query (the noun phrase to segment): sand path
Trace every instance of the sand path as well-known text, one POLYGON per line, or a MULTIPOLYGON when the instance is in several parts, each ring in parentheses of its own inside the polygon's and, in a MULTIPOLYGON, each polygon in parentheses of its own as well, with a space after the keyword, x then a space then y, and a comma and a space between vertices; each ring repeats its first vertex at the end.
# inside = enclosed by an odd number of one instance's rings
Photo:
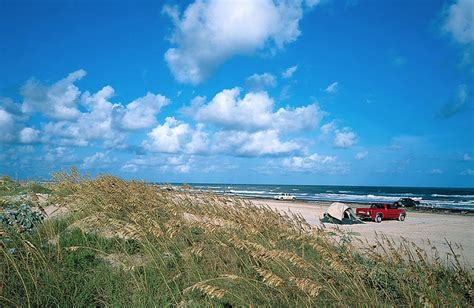
MULTIPOLYGON (((455 252, 461 254, 464 260, 471 269, 474 264, 474 216, 453 214, 409 212, 405 221, 401 222, 395 220, 391 221, 383 221, 382 223, 368 222, 358 225, 342 226, 342 229, 354 232, 355 235, 363 241, 374 242, 376 233, 382 233, 398 241, 403 237, 410 241, 414 242, 429 252, 432 246, 437 248, 441 256, 446 256, 450 251, 445 239, 454 244, 458 244, 462 246, 462 250, 458 249, 455 252), (427 244, 429 239, 432 245, 427 244)), ((319 219, 330 204, 329 202, 295 202, 259 199, 251 199, 255 204, 266 205, 279 211, 286 211, 290 210, 295 213, 300 213, 312 226, 321 226, 319 219)), ((324 224, 328 227, 335 227, 331 224, 324 224)))

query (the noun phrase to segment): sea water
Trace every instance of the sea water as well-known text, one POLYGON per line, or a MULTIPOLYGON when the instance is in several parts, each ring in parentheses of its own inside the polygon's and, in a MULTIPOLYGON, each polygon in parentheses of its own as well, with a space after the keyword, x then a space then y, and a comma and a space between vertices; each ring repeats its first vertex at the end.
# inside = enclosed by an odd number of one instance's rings
POLYGON ((380 202, 391 203, 405 197, 420 201, 421 206, 432 208, 474 211, 474 188, 431 188, 409 187, 355 186, 336 186, 314 185, 271 185, 249 184, 190 184, 193 189, 206 191, 211 190, 216 193, 221 194, 228 194, 248 197, 265 198, 272 198, 281 193, 289 193, 296 197, 297 200, 314 201, 335 201, 359 203, 365 203, 380 202))

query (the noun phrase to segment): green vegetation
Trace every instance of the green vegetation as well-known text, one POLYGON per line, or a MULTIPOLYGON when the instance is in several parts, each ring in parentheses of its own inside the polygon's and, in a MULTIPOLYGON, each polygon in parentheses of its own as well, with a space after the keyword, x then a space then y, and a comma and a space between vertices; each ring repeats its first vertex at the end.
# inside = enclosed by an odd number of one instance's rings
POLYGON ((9 228, 0 229, 0 306, 169 306, 286 306, 290 307, 332 305, 351 306, 369 305, 412 306, 468 306, 474 304, 473 280, 472 273, 462 267, 454 255, 449 262, 435 255, 430 259, 423 250, 408 242, 398 246, 391 240, 380 238, 379 245, 362 250, 354 248, 350 234, 313 228, 297 215, 289 216, 255 206, 243 200, 212 195, 161 190, 140 182, 129 182, 110 176, 100 176, 96 179, 82 178, 74 171, 70 174, 58 174, 56 183, 51 187, 53 202, 68 209, 68 213, 56 218, 47 220, 31 232, 22 232, 9 228))
POLYGON ((35 182, 30 182, 23 184, 16 181, 13 181, 10 177, 6 176, 0 176, 0 196, 11 196, 32 193, 43 193, 47 194, 51 192, 51 190, 43 185, 35 182))

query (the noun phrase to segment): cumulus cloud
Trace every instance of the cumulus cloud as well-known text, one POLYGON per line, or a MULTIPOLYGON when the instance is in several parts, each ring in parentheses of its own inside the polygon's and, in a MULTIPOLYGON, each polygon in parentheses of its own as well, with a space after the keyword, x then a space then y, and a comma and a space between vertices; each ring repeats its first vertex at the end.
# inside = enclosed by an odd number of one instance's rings
POLYGON ((165 123, 154 128, 148 135, 148 139, 142 144, 146 149, 154 152, 175 153, 183 151, 184 146, 190 135, 191 130, 190 126, 186 123, 181 122, 177 120, 173 117, 168 117, 165 119, 165 123))
POLYGON ((231 130, 219 131, 213 133, 209 133, 205 131, 202 124, 198 124, 194 130, 188 123, 181 122, 173 118, 166 118, 165 123, 154 128, 148 135, 148 139, 143 142, 143 147, 149 151, 159 153, 166 153, 203 154, 207 155, 218 154, 253 157, 258 156, 277 156, 295 152, 300 150, 303 147, 295 141, 282 141, 278 131, 274 130, 265 130, 253 132, 231 130))
POLYGON ((283 159, 282 166, 286 169, 290 171, 315 171, 328 170, 330 165, 331 167, 335 163, 337 159, 335 156, 320 155, 317 153, 307 156, 295 156, 283 159))
POLYGON ((92 140, 104 140, 108 141, 110 145, 116 145, 125 138, 124 134, 116 130, 113 123, 113 115, 114 109, 119 109, 120 105, 111 103, 109 100, 114 94, 114 90, 111 86, 106 86, 96 93, 92 94, 86 92, 82 95, 81 100, 82 104, 87 108, 87 112, 80 113, 77 119, 70 121, 65 120, 56 122, 51 122, 45 125, 45 133, 50 139, 59 138, 62 144, 71 144, 79 146, 88 146, 92 140))
POLYGON ((156 116, 160 111, 162 107, 168 105, 171 101, 167 98, 159 94, 155 94, 148 92, 145 96, 137 99, 128 104, 125 109, 123 116, 121 120, 123 128, 131 130, 144 129, 153 126, 156 122, 156 116))
POLYGON ((29 143, 33 143, 39 141, 39 134, 40 134, 39 130, 34 129, 30 127, 26 127, 21 130, 19 134, 19 141, 22 143, 28 144, 29 143))
POLYGON ((472 161, 472 157, 467 153, 464 153, 463 156, 463 161, 472 161))
POLYGON ((283 72, 282 73, 282 77, 286 79, 291 78, 293 75, 297 70, 298 66, 294 66, 290 67, 283 72))
POLYGON ((165 59, 170 69, 177 81, 185 83, 198 84, 207 78, 220 64, 237 55, 250 55, 268 48, 274 52, 297 39, 300 35, 299 22, 303 16, 305 10, 317 4, 318 1, 273 1, 269 0, 255 1, 239 1, 197 0, 189 5, 181 15, 177 7, 165 6, 162 11, 169 16, 174 26, 170 41, 174 46, 166 51, 165 59))
POLYGON ((358 152, 355 156, 354 158, 357 160, 364 160, 368 155, 368 151, 364 151, 362 152, 358 152))
POLYGON ((448 33, 452 36, 454 40, 461 44, 472 44, 474 41, 474 24, 473 19, 474 5, 474 1, 470 0, 459 0, 450 5, 446 12, 445 21, 443 26, 443 30, 448 33))
POLYGON ((443 174, 443 171, 441 169, 435 168, 431 170, 428 173, 432 175, 439 175, 443 174))
POLYGON ((467 85, 463 84, 458 86, 456 96, 449 102, 444 106, 440 112, 440 116, 447 118, 451 117, 457 114, 465 108, 467 104, 468 93, 468 89, 467 85))
POLYGON ((306 129, 312 129, 316 127, 321 119, 327 114, 320 110, 318 106, 314 104, 293 109, 280 108, 273 113, 274 101, 266 92, 249 92, 242 99, 240 96, 241 91, 238 87, 232 89, 224 90, 219 93, 206 105, 202 98, 193 107, 192 112, 188 111, 197 121, 212 124, 221 128, 233 130, 244 130, 249 131, 273 129, 294 131, 306 129))
POLYGON ((337 82, 333 82, 332 84, 328 85, 326 89, 325 88, 325 92, 332 94, 338 92, 339 88, 339 83, 337 82))
MULTIPOLYGON (((45 86, 34 80, 28 81, 22 88, 21 92, 23 99, 20 112, 30 114, 38 112, 51 119, 44 126, 42 140, 67 145, 88 146, 94 141, 103 141, 107 147, 120 147, 127 135, 127 131, 142 129, 155 125, 155 119, 162 107, 170 103, 169 99, 159 94, 148 93, 144 96, 133 101, 126 105, 110 102, 115 92, 111 86, 106 86, 93 95, 87 91, 82 94, 74 82, 85 76, 86 72, 82 70, 78 70, 50 86, 45 86)), ((41 132, 35 129, 9 121, 9 131, 18 130, 17 134, 5 134, 10 140, 17 140, 22 143, 30 143, 37 142, 41 132)), ((4 111, 0 115, 3 119, 5 132, 7 127, 7 119, 14 120, 14 116, 4 111)), ((6 104, 2 99, 2 105, 7 105, 13 108, 13 103, 6 104)))
POLYGON ((31 79, 21 88, 21 94, 23 97, 23 102, 21 108, 23 112, 29 114, 39 112, 50 118, 59 120, 68 119, 73 119, 78 117, 80 113, 77 107, 78 99, 81 93, 79 89, 74 83, 82 78, 87 74, 83 69, 70 73, 66 78, 62 79, 49 87, 41 84, 37 80, 31 79))
POLYGON ((180 173, 187 173, 191 170, 193 163, 193 158, 187 157, 183 155, 174 155, 172 156, 154 156, 150 157, 144 156, 134 158, 126 162, 121 168, 122 171, 130 173, 134 173, 140 170, 145 169, 153 169, 159 172, 163 173, 167 172, 180 173))
POLYGON ((336 134, 333 143, 334 147, 339 148, 348 148, 352 146, 356 143, 357 135, 349 129, 345 129, 341 131, 336 131, 336 134))
POLYGON ((327 135, 335 131, 337 126, 335 121, 331 121, 331 122, 325 124, 321 126, 320 130, 323 135, 327 135))
POLYGON ((209 153, 209 151, 211 144, 209 133, 204 130, 204 124, 198 124, 196 129, 191 133, 190 139, 185 146, 185 152, 195 154, 204 154, 209 153))
POLYGON ((8 141, 12 141, 15 137, 14 138, 15 131, 14 126, 15 128, 15 122, 14 118, 12 114, 2 109, 0 109, 0 130, 1 132, 0 137, 0 141, 6 142, 8 141))
POLYGON ((17 143, 28 144, 38 142, 40 138, 39 139, 40 132, 33 128, 29 127, 25 127, 24 120, 21 115, 15 114, 3 109, 4 106, 0 106, 0 142, 9 143, 17 143))
POLYGON ((276 78, 272 74, 266 73, 262 73, 264 74, 254 74, 247 78, 245 83, 247 88, 252 91, 259 91, 276 86, 276 78))
POLYGON ((264 130, 262 131, 253 132, 239 131, 222 131, 215 134, 212 147, 213 152, 237 156, 276 156, 288 154, 300 151, 302 147, 301 145, 294 141, 282 141, 277 130, 264 130))

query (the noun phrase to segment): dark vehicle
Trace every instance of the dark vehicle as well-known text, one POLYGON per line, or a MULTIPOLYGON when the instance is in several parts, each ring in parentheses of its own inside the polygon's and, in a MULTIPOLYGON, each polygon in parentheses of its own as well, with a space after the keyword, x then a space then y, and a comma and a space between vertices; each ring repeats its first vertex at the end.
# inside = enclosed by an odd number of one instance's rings
POLYGON ((400 198, 395 204, 399 206, 400 207, 416 207, 420 205, 420 201, 411 199, 412 198, 400 198))
POLYGON ((406 211, 402 209, 398 209, 398 207, 394 204, 372 203, 370 208, 356 208, 356 214, 361 220, 365 220, 365 219, 374 221, 379 223, 383 220, 392 219, 397 219, 400 221, 404 221, 406 216, 406 211))

